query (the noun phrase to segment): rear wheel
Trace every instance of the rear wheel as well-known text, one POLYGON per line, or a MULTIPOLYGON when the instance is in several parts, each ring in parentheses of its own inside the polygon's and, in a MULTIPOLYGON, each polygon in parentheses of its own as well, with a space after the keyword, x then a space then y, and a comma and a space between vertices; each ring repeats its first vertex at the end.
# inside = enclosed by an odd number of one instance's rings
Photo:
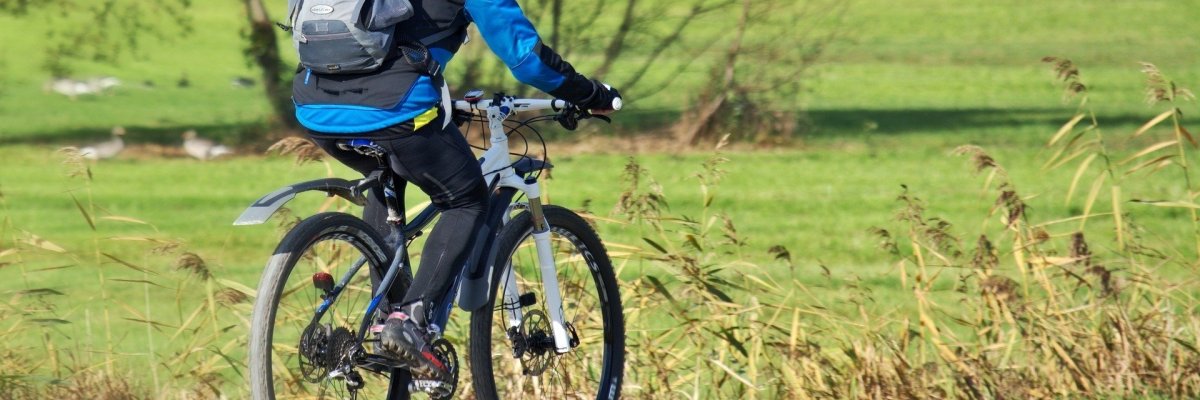
MULTIPOLYGON (((323 213, 305 219, 286 235, 267 264, 260 284, 252 318, 250 344, 250 382, 254 399, 297 398, 351 398, 384 399, 407 398, 408 373, 378 364, 370 364, 374 335, 367 333, 365 344, 358 341, 363 315, 372 299, 371 271, 387 271, 390 256, 378 234, 359 218, 344 213, 323 213), (315 318, 320 307, 328 307, 319 318, 315 318)), ((409 280, 401 276, 396 283, 406 289, 409 280)))
POLYGON ((570 399, 614 399, 619 396, 624 364, 624 326, 620 296, 611 263, 599 238, 585 220, 567 209, 545 205, 545 215, 550 225, 551 245, 562 301, 564 320, 572 348, 562 355, 556 351, 534 242, 532 217, 527 211, 517 215, 498 234, 491 297, 484 307, 472 313, 470 341, 470 361, 476 395, 482 399, 514 399, 537 398, 570 399), (520 299, 505 299, 505 293, 515 293, 520 299), (515 324, 514 311, 521 313, 520 324, 515 324), (515 279, 506 280, 506 273, 511 270, 515 279))

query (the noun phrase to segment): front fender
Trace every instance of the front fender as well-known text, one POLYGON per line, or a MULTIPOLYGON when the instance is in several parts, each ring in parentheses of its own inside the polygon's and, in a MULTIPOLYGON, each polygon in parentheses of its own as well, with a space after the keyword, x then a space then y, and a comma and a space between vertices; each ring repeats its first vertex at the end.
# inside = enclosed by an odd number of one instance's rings
POLYGON ((278 209, 291 200, 299 193, 313 190, 326 192, 330 196, 336 195, 361 206, 365 203, 365 198, 355 192, 356 182, 338 178, 328 178, 299 183, 276 190, 260 198, 244 211, 234 222, 234 226, 262 224, 267 221, 278 209))

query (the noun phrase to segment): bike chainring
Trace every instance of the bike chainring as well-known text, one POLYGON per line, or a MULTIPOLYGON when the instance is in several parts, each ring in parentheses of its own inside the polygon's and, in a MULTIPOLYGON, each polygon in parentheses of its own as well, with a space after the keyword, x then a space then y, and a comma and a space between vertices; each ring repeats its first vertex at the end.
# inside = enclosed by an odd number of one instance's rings
POLYGON ((443 338, 439 338, 432 343, 433 353, 449 370, 448 376, 424 376, 414 375, 410 390, 428 393, 433 400, 446 400, 452 398, 457 388, 460 367, 457 354, 450 342, 443 338))
POLYGON ((551 365, 555 357, 555 344, 547 316, 541 310, 531 310, 525 314, 520 326, 520 334, 525 344, 525 350, 520 358, 523 368, 523 373, 528 376, 538 376, 545 372, 551 365))

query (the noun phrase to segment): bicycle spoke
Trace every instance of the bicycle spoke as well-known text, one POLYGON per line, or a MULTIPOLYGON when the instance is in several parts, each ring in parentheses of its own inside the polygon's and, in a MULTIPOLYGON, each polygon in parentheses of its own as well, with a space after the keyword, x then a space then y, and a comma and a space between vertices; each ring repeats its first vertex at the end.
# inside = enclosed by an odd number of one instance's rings
MULTIPOLYGON (((574 329, 578 345, 564 354, 558 354, 551 342, 548 321, 542 326, 532 328, 528 326, 531 312, 550 315, 543 302, 546 298, 536 249, 529 235, 516 245, 509 259, 510 267, 515 275, 516 293, 522 295, 533 293, 539 304, 524 308, 526 318, 521 329, 534 330, 536 338, 525 340, 541 340, 539 344, 529 344, 524 357, 514 358, 512 352, 515 344, 508 339, 506 332, 507 311, 502 307, 496 308, 492 330, 492 367, 496 389, 501 398, 594 398, 601 385, 601 366, 605 359, 604 324, 599 281, 589 260, 580 249, 581 245, 571 232, 560 228, 552 227, 551 243, 563 310, 564 322, 574 329)), ((498 299, 503 297, 504 288, 501 284, 497 290, 498 299)))
MULTIPOLYGON (((363 249, 378 248, 379 239, 364 235, 372 229, 356 218, 343 214, 331 213, 307 218, 285 238, 272 262, 268 267, 279 271, 265 288, 260 285, 260 298, 270 302, 274 310, 274 320, 256 314, 255 324, 268 324, 273 327, 268 331, 269 349, 265 358, 252 356, 255 367, 265 364, 271 365, 271 374, 265 382, 273 387, 275 398, 385 398, 389 389, 390 374, 382 375, 358 366, 359 360, 368 350, 357 340, 363 315, 372 296, 370 271, 386 267, 380 254, 364 253, 363 249), (327 293, 325 283, 333 278, 333 290, 327 293), (369 262, 357 269, 353 269, 359 259, 369 262), (335 287, 345 281, 345 287, 335 287)), ((252 368, 252 376, 263 370, 252 368)), ((255 330, 255 335, 262 335, 261 330, 255 330)))

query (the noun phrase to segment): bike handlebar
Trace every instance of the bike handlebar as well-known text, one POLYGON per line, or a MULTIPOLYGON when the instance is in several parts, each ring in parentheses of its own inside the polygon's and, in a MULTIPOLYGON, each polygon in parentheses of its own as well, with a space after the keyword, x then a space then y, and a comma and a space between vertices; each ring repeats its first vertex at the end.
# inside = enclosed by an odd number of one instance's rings
MULTIPOLYGON (((537 99, 513 98, 513 103, 514 111, 533 111, 550 109, 560 110, 575 106, 565 100, 559 99, 537 99)), ((473 101, 465 100, 453 100, 453 107, 458 110, 467 111, 486 109, 492 105, 493 100, 477 100, 473 101)), ((615 98, 612 105, 612 111, 619 111, 623 106, 623 102, 621 98, 615 98)))
MULTIPOLYGON (((564 100, 558 99, 528 99, 518 98, 513 100, 514 111, 532 111, 550 109, 561 110, 572 106, 570 103, 564 100)), ((453 100, 453 107, 458 110, 467 111, 471 111, 479 109, 486 109, 492 105, 493 100, 480 100, 476 101, 460 100, 453 100)))

